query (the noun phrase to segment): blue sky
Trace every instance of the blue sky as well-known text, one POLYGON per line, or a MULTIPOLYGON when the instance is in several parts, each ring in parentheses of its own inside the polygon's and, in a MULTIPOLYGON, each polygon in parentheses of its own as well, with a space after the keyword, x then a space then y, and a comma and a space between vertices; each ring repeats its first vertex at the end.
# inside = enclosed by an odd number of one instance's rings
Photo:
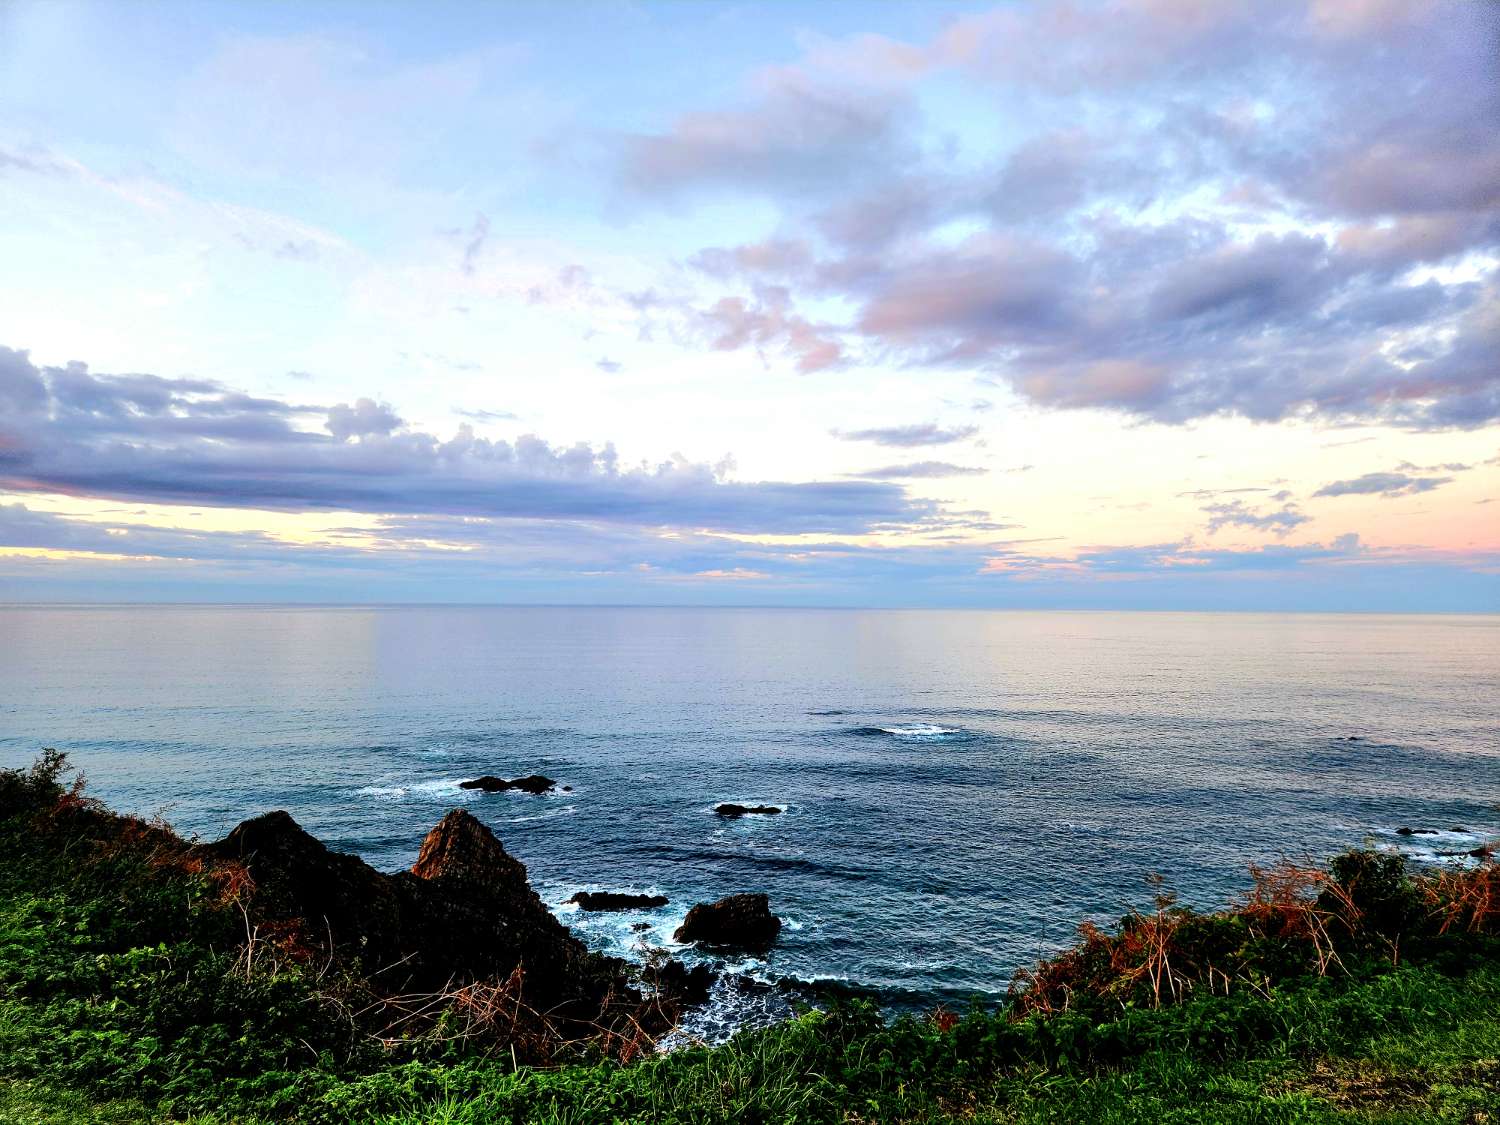
POLYGON ((1493 6, 1434 0, 1111 0, 1024 4, 75 4, 18 0, 0 9, 0 600, 484 601, 1500 611, 1500 81, 1500 26, 1493 6))

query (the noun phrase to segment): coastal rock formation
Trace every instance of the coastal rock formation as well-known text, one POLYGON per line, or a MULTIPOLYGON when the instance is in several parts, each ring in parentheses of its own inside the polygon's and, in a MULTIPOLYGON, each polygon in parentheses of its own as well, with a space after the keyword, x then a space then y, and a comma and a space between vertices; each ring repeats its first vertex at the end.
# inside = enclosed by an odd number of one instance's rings
POLYGON ((1415 829, 1403 826, 1396 829, 1396 834, 1403 836, 1422 835, 1433 835, 1437 834, 1437 830, 1433 829, 1415 829))
POLYGON ((783 811, 780 807, 766 805, 748 806, 732 803, 722 803, 716 806, 715 811, 719 816, 729 818, 736 818, 746 815, 778 815, 783 811))
POLYGON ((709 904, 697 904, 690 909, 683 923, 674 934, 674 941, 692 942, 753 951, 767 949, 774 943, 781 929, 781 920, 770 912, 768 894, 736 894, 709 904))
MULTIPOLYGON (((245 820, 219 841, 202 845, 184 840, 164 826, 112 813, 93 800, 70 798, 56 785, 37 798, 36 831, 78 842, 80 853, 133 856, 129 869, 206 880, 205 940, 225 949, 245 941, 244 956, 306 963, 357 991, 362 1006, 353 1018, 378 1038, 399 1025, 402 1034, 433 1026, 447 1011, 463 1009, 467 1034, 508 1044, 520 1060, 546 1064, 570 1045, 589 1038, 607 1050, 639 1051, 639 1042, 667 1033, 706 992, 713 974, 657 958, 643 968, 590 951, 557 920, 528 884, 525 868, 482 823, 464 810, 453 810, 427 835, 414 868, 386 875, 357 857, 332 851, 280 810, 245 820), (427 1006, 417 1021, 408 1005, 415 993, 427 1006)), ((2 802, 10 795, 0 770, 0 816, 17 814, 2 802)))
POLYGON ((485 775, 478 778, 460 782, 460 789, 477 789, 489 792, 517 790, 536 795, 552 791, 555 785, 554 781, 541 775, 530 775, 525 777, 509 780, 492 775, 485 775))
POLYGON ((217 857, 242 862, 254 883, 253 907, 258 918, 277 923, 305 922, 304 941, 327 945, 387 983, 410 989, 438 988, 449 981, 504 976, 521 966, 539 997, 558 998, 579 987, 592 991, 587 980, 603 968, 550 912, 528 884, 524 865, 509 855, 488 828, 464 810, 453 810, 426 836, 413 869, 391 875, 380 873, 358 858, 331 851, 304 830, 286 812, 272 812, 240 824, 224 839, 203 849, 217 857))
POLYGON ((609 892, 592 892, 582 891, 569 898, 567 902, 576 904, 582 909, 588 911, 620 911, 640 909, 653 909, 667 905, 669 901, 668 896, 609 892))

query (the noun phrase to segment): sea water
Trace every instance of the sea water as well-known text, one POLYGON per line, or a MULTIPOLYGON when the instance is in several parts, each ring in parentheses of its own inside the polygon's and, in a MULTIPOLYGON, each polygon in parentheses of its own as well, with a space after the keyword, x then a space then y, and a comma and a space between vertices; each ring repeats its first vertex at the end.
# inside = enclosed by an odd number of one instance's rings
POLYGON ((1150 899, 1153 873, 1192 905, 1220 906, 1248 886, 1247 862, 1323 857, 1352 846, 1396 847, 1431 861, 1500 833, 1500 617, 600 608, 388 607, 0 607, 0 765, 26 764, 43 745, 66 749, 95 794, 119 810, 165 815, 180 831, 212 839, 250 815, 283 808, 323 841, 388 870, 412 863, 422 836, 447 809, 461 805, 492 827, 561 918, 597 947, 628 955, 665 947, 689 905, 739 891, 765 892, 786 926, 773 952, 732 966, 762 979, 843 980, 918 1005, 1002 993, 1015 970, 1069 941, 1080 919, 1110 919, 1150 899), (584 914, 564 901, 583 888, 667 894, 668 906, 644 913, 584 914), (461 790, 466 777, 537 773, 572 789, 541 796, 461 790), (779 806, 781 815, 724 820, 712 811, 722 801, 779 806))

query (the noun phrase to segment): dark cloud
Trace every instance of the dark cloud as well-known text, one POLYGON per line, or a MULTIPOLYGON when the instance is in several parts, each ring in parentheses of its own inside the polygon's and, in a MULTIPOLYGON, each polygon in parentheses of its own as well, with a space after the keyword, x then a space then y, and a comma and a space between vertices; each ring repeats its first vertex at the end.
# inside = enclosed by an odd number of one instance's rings
POLYGON ((1431 491, 1454 480, 1452 476, 1424 477, 1413 476, 1403 472, 1371 472, 1357 478, 1331 482, 1313 493, 1313 497, 1332 497, 1348 495, 1366 495, 1377 494, 1387 499, 1431 491))
POLYGON ((635 526, 700 528, 749 533, 863 533, 874 527, 911 525, 936 512, 934 504, 909 498, 899 485, 872 481, 738 482, 726 479, 723 468, 676 459, 657 464, 621 465, 612 445, 558 447, 530 434, 510 442, 484 439, 463 426, 450 440, 407 429, 390 408, 367 398, 326 408, 243 395, 210 380, 93 374, 80 363, 38 369, 24 352, 0 348, 0 394, 10 409, 0 416, 0 489, 60 493, 133 501, 263 508, 294 511, 323 510, 555 520, 594 520, 635 526))
POLYGON ((959 426, 946 428, 934 423, 914 424, 847 431, 833 430, 833 436, 849 441, 866 441, 889 447, 906 448, 949 444, 965 440, 979 432, 979 426, 959 426))
MULTIPOLYGON (((853 310, 845 323, 800 326, 822 357, 977 369, 1044 407, 1107 409, 1171 424, 1213 415, 1374 423, 1418 429, 1472 428, 1500 420, 1500 283, 1500 129, 1500 6, 1453 0, 1344 5, 1314 2, 1191 4, 1122 0, 1105 5, 1010 5, 959 19, 927 43, 901 44, 865 36, 818 47, 799 63, 764 75, 759 95, 740 108, 685 115, 671 130, 627 144, 621 175, 637 196, 684 200, 703 190, 764 196, 779 208, 771 238, 701 251, 692 262, 710 278, 777 285, 778 300, 764 309, 740 295, 726 298, 714 347, 789 338, 793 309, 828 300, 853 310), (1000 151, 934 143, 916 109, 920 82, 932 76, 970 88, 975 126, 993 103, 1000 151), (1412 271, 1466 259, 1467 273, 1412 271)), ((824 365, 803 345, 786 349, 804 371, 824 365)))
POLYGON ((921 479, 984 475, 989 471, 985 468, 959 465, 947 462, 930 460, 882 467, 848 475, 863 479, 921 479))

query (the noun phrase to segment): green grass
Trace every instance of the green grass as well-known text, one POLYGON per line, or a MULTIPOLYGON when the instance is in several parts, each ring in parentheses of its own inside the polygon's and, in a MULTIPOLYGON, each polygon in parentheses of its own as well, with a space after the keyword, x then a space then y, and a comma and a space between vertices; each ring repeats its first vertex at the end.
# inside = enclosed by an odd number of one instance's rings
POLYGON ((850 999, 711 1049, 687 1049, 623 1064, 596 1058, 545 1071, 515 1066, 503 1043, 415 1041, 385 1048, 342 1005, 347 980, 275 957, 248 967, 242 954, 244 922, 203 871, 171 861, 171 842, 112 819, 38 819, 58 798, 56 787, 0 775, 0 1125, 191 1123, 197 1125, 372 1122, 393 1125, 526 1125, 611 1122, 661 1125, 981 1122, 1138 1123, 1365 1122, 1500 1125, 1500 958, 1489 933, 1439 933, 1419 906, 1421 885, 1387 865, 1363 888, 1369 925, 1402 926, 1398 968, 1366 931, 1348 933, 1340 972, 1309 974, 1295 939, 1259 942, 1240 916, 1140 915, 1112 937, 1095 935, 1046 979, 1086 988, 1073 1010, 1024 1016, 977 1008, 955 1021, 908 1017, 891 1022, 868 1002, 850 999), (1183 1003, 1157 1008, 1128 959, 1163 949, 1176 966, 1212 958, 1242 966, 1227 994, 1210 995, 1198 979, 1183 1003))

